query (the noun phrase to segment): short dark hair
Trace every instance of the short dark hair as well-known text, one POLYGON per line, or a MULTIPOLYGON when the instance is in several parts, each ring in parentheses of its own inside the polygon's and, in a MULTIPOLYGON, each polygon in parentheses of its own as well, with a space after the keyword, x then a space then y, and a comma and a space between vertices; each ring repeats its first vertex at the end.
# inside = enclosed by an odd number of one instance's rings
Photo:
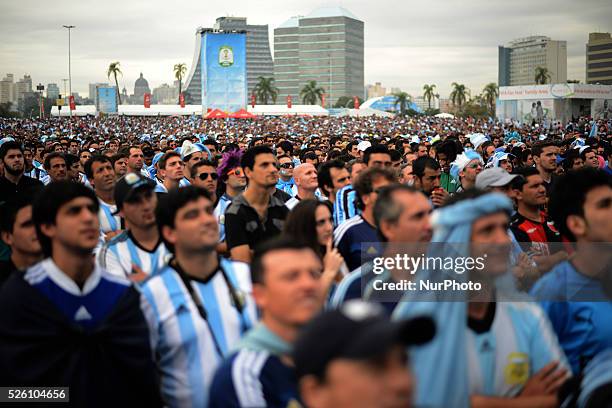
POLYGON ((215 164, 211 161, 210 160, 202 159, 192 166, 190 173, 190 177, 193 178, 196 176, 199 167, 205 166, 209 166, 215 168, 216 168, 215 164))
POLYGON ((28 189, 27 193, 15 195, 0 205, 0 232, 5 232, 12 233, 16 220, 17 214, 21 209, 30 205, 34 202, 35 197, 39 194, 43 187, 36 186, 28 189))
POLYGON ((253 284, 264 284, 264 276, 265 272, 263 264, 263 258, 271 252, 283 250, 296 250, 311 249, 308 245, 304 243, 296 241, 292 238, 291 238, 282 235, 267 241, 256 247, 251 265, 251 278, 253 284))
POLYGON ((50 164, 52 159, 58 158, 62 158, 67 165, 66 160, 64 154, 59 152, 51 152, 45 157, 44 164, 44 169, 48 171, 49 169, 50 171, 50 164))
POLYGON ((586 154, 588 153, 595 152, 596 155, 596 151, 592 148, 590 147, 586 147, 586 148, 581 151, 583 152, 580 152, 580 156, 584 162, 585 159, 586 161, 586 154))
POLYGON ((373 192, 373 182, 378 179, 381 178, 385 179, 391 183, 397 182, 394 172, 392 170, 385 168, 372 167, 364 170, 353 184, 353 187, 357 194, 357 203, 360 209, 364 208, 362 197, 373 192))
POLYGON ((181 156, 178 152, 174 151, 171 151, 166 153, 162 156, 158 162, 158 169, 164 169, 165 171, 166 165, 168 160, 174 157, 182 158, 181 157, 181 156))
POLYGON ((93 168, 93 164, 96 163, 104 163, 109 162, 113 167, 113 163, 109 157, 102 155, 96 155, 91 157, 91 158, 87 160, 84 166, 84 170, 86 177, 90 180, 94 179, 93 168))
POLYGON ((412 162, 413 168, 413 174, 421 179, 424 175, 425 169, 429 168, 433 170, 439 170, 440 166, 438 162, 432 158, 427 156, 423 156, 416 159, 412 162))
POLYGON ((540 156, 545 148, 554 146, 558 146, 557 145, 552 139, 545 139, 545 140, 534 143, 531 150, 533 156, 540 156))
POLYGON ((331 170, 333 168, 340 169, 344 169, 346 168, 345 164, 341 161, 337 160, 331 160, 323 163, 319 165, 318 172, 318 183, 319 187, 325 192, 323 193, 330 194, 327 190, 326 186, 332 187, 331 170))
POLYGON ((374 144, 366 149, 364 153, 363 160, 366 165, 369 163, 370 156, 373 154, 387 154, 391 157, 390 151, 386 145, 378 144, 374 144))
POLYGON ((127 154, 123 153, 117 153, 110 158, 111 162, 113 165, 114 166, 117 161, 121 159, 128 159, 129 157, 127 154))
POLYGON ((293 153, 293 145, 290 141, 286 141, 286 140, 281 142, 276 146, 281 148, 286 154, 291 156, 293 153))
POLYGON ((511 188, 521 191, 527 182, 527 178, 534 175, 539 175, 539 171, 534 167, 521 167, 513 170, 512 174, 516 174, 522 177, 516 177, 511 184, 511 188))
POLYGON ((21 151, 22 154, 23 152, 23 148, 21 144, 15 141, 8 141, 3 143, 0 147, 0 161, 3 161, 7 154, 9 150, 16 150, 14 149, 21 151))
POLYGON ((456 158, 459 151, 459 147, 455 141, 447 139, 435 145, 435 149, 437 154, 441 153, 445 155, 446 159, 449 163, 454 162, 456 158))
POLYGON ((550 196, 549 207, 549 214, 554 222, 556 228, 565 236, 573 241, 576 239, 567 226, 567 218, 571 215, 575 215, 584 216, 584 204, 588 193, 592 190, 598 187, 605 186, 612 187, 612 177, 603 170, 587 167, 576 170, 572 170, 559 177, 553 185, 550 196))
POLYGON ((209 192, 202 188, 190 185, 182 188, 170 190, 168 193, 163 195, 163 200, 159 201, 156 211, 156 218, 160 235, 165 244, 170 251, 174 253, 174 246, 165 240, 162 233, 162 227, 167 226, 174 229, 175 223, 175 219, 177 212, 187 204, 191 202, 196 201, 202 196, 212 202, 212 199, 209 192))
MULTIPOLYGON (((397 222, 404 208, 393 200, 393 196, 395 192, 402 191, 415 194, 420 192, 412 186, 405 185, 405 184, 394 183, 382 188, 379 193, 373 211, 373 215, 376 228, 380 232, 380 226, 382 221, 385 221, 393 223, 397 222)), ((381 237, 386 239, 386 238, 380 233, 381 237)))
POLYGON ((274 155, 273 150, 269 146, 265 145, 259 145, 250 148, 246 150, 242 156, 241 161, 241 167, 244 169, 248 168, 253 171, 255 165, 256 157, 261 154, 270 154, 274 155))
POLYGON ((65 204, 77 198, 82 197, 90 198, 93 202, 96 212, 99 210, 99 203, 93 190, 87 187, 81 183, 69 181, 59 181, 50 184, 45 187, 42 192, 34 202, 33 207, 33 220, 35 224, 38 238, 44 255, 48 257, 52 255, 52 245, 51 240, 48 236, 44 235, 41 229, 41 225, 55 225, 58 211, 65 204))
POLYGON ((78 163, 80 159, 79 158, 77 155, 66 153, 64 156, 66 163, 67 167, 71 167, 73 164, 78 163))

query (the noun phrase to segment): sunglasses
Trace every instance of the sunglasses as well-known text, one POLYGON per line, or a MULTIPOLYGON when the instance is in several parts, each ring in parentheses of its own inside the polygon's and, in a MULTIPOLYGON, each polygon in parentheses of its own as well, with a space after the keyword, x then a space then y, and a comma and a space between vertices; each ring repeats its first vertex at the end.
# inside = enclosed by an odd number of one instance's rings
POLYGON ((292 162, 288 162, 286 163, 280 164, 280 168, 287 169, 289 169, 294 168, 294 164, 292 162))
POLYGON ((202 173, 198 175, 198 178, 203 181, 208 179, 209 175, 210 176, 212 180, 217 180, 218 177, 217 173, 202 173))
POLYGON ((467 166, 467 168, 474 169, 478 168, 482 168, 482 165, 479 163, 473 163, 475 164, 471 164, 467 166))
POLYGON ((243 172, 241 168, 235 168, 231 170, 226 174, 229 176, 236 175, 234 176, 241 177, 243 174, 243 172))

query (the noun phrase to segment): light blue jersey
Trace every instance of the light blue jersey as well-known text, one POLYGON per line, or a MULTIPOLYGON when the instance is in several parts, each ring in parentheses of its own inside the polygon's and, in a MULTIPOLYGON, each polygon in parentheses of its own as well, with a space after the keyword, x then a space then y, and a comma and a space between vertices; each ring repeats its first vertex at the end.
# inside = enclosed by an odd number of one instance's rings
POLYGON ((336 192, 335 201, 333 208, 334 225, 337 226, 356 215, 360 214, 360 211, 357 207, 357 197, 356 192, 351 185, 347 185, 336 192))
POLYGON ((225 241, 225 212, 227 208, 232 202, 231 198, 224 193, 220 198, 218 203, 214 210, 214 214, 217 220, 219 227, 219 233, 220 237, 219 242, 225 241))
POLYGON ((129 230, 115 237, 108 242, 104 244, 97 254, 97 262, 110 273, 123 277, 128 277, 134 273, 133 268, 133 264, 139 268, 150 277, 158 274, 165 266, 171 255, 164 243, 160 240, 155 248, 151 252, 143 248, 135 241, 129 230))
POLYGON ((99 210, 98 215, 100 223, 100 229, 102 233, 106 233, 123 229, 122 226, 122 218, 118 215, 113 215, 117 210, 116 205, 112 204, 108 204, 98 197, 99 206, 99 210))
POLYGON ((208 403, 209 389, 214 373, 221 362, 237 344, 242 335, 256 322, 256 309, 252 296, 252 289, 249 267, 245 264, 221 259, 222 269, 217 270, 207 281, 190 280, 189 284, 204 310, 206 321, 203 317, 178 272, 170 266, 166 266, 160 274, 148 280, 141 288, 143 295, 142 309, 149 325, 152 348, 158 359, 157 363, 160 371, 162 396, 167 406, 176 407, 206 407, 208 403), (242 308, 236 306, 228 286, 233 287, 233 292, 242 299, 242 308))

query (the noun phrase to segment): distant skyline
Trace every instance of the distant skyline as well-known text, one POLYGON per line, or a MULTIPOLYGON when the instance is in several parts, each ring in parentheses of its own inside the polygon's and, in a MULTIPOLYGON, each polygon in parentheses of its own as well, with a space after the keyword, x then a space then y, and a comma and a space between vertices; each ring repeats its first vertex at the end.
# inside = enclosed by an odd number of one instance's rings
POLYGON ((12 72, 17 80, 27 73, 32 77, 33 85, 56 83, 64 93, 62 78, 68 78, 68 33, 61 25, 71 24, 77 26, 72 31, 72 90, 83 96, 88 95, 88 84, 96 82, 114 83, 105 76, 110 62, 119 61, 124 75, 118 79, 120 88, 127 87, 129 95, 133 93, 134 82, 142 71, 151 89, 174 80, 172 66, 183 61, 190 70, 195 44, 195 31, 198 26, 211 27, 218 16, 246 17, 249 24, 269 24, 270 41, 273 48, 273 30, 292 16, 304 15, 321 6, 340 5, 365 22, 365 85, 380 81, 387 89, 400 88, 415 97, 422 94, 422 85, 434 83, 441 97, 448 97, 452 82, 463 83, 477 95, 488 82, 497 82, 497 47, 519 37, 542 35, 567 42, 568 79, 585 80, 585 47, 589 32, 612 32, 612 3, 608 0, 588 0, 581 2, 566 0, 517 1, 512 3, 484 0, 409 2, 386 0, 374 1, 358 0, 331 3, 317 0, 311 3, 294 0, 207 2, 188 0, 176 4, 154 0, 147 2, 108 0, 104 2, 76 2, 69 0, 50 2, 24 1, 3 3, 0 18, 3 40, 0 46, 0 78, 12 72))

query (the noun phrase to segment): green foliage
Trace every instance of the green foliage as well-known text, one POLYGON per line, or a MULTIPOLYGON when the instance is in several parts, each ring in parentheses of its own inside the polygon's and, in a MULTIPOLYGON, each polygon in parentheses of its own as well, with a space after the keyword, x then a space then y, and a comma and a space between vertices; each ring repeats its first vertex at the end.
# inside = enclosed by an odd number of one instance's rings
POLYGON ((307 82, 305 86, 300 90, 300 96, 304 104, 313 105, 317 104, 317 100, 322 101, 322 97, 325 92, 324 88, 317 86, 317 82, 313 80, 307 82))
POLYGON ((274 84, 274 78, 271 77, 267 78, 259 75, 257 84, 253 90, 256 96, 256 98, 261 104, 267 105, 269 99, 273 99, 272 100, 275 104, 278 96, 278 88, 274 84))

